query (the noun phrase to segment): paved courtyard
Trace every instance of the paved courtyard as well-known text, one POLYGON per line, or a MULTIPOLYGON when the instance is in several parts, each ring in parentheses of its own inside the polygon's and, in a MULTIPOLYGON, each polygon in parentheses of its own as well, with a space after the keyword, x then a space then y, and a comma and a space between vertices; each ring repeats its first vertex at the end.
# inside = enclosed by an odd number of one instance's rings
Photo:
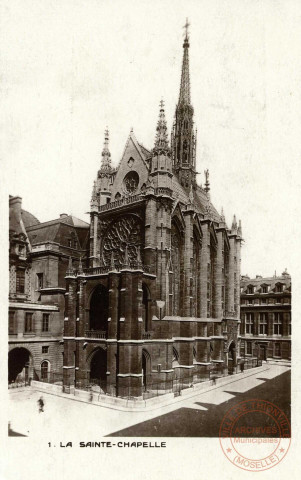
POLYGON ((218 427, 225 412, 235 403, 250 398, 258 398, 270 401, 283 409, 286 414, 290 419, 290 368, 285 366, 271 365, 269 369, 236 381, 234 376, 230 379, 231 383, 215 388, 205 393, 201 393, 189 398, 184 398, 167 406, 144 412, 125 412, 78 401, 42 392, 45 403, 45 410, 42 414, 38 412, 38 400, 42 393, 31 388, 10 392, 9 413, 9 419, 12 431, 36 439, 47 437, 47 442, 74 441, 95 441, 104 436, 138 436, 157 437, 163 436, 188 437, 218 436, 218 427))

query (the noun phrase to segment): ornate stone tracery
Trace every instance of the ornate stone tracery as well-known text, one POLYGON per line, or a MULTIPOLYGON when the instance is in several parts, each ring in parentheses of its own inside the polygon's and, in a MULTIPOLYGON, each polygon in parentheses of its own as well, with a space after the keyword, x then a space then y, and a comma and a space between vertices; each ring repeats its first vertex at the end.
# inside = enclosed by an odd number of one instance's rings
POLYGON ((140 218, 136 215, 130 214, 116 219, 108 228, 103 237, 101 252, 101 257, 105 265, 110 265, 113 254, 115 264, 122 265, 125 263, 125 251, 127 246, 129 263, 136 263, 138 257, 138 250, 140 250, 140 258, 143 254, 142 249, 144 245, 143 234, 143 225, 140 218))
POLYGON ((124 179, 124 189, 126 193, 131 194, 135 193, 138 187, 139 181, 139 176, 137 172, 136 171, 132 171, 128 173, 127 174, 124 179))

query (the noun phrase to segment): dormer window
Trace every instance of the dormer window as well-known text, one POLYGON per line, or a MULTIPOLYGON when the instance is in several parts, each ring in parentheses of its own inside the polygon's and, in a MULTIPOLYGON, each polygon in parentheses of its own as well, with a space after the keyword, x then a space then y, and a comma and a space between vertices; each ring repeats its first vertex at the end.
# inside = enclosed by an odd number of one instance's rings
POLYGON ((254 292, 254 286, 250 285, 247 287, 247 294, 253 294, 254 292))
POLYGON ((268 293, 268 289, 267 285, 262 285, 261 290, 262 293, 268 293))
POLYGON ((277 284, 275 289, 276 293, 281 293, 283 290, 283 285, 279 283, 280 284, 277 284))

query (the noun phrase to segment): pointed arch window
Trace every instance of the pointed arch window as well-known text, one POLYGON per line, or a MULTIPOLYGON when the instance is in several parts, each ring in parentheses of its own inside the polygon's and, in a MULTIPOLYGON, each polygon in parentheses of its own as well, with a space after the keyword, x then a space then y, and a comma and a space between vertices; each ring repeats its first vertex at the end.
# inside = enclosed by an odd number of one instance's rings
POLYGON ((182 289, 181 280, 182 256, 182 244, 181 235, 178 226, 173 221, 171 231, 171 260, 173 268, 172 281, 172 292, 173 300, 172 304, 173 309, 172 311, 172 315, 181 315, 181 293, 182 289))

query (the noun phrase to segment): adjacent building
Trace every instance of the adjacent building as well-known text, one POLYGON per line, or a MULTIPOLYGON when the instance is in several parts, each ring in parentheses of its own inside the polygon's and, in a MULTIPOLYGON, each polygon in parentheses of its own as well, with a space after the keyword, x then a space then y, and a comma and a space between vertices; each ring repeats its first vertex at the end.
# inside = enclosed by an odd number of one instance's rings
POLYGON ((277 360, 283 359, 287 360, 291 360, 291 277, 285 269, 281 276, 265 277, 257 275, 255 279, 251 279, 247 276, 243 276, 241 280, 241 327, 240 331, 241 345, 241 356, 245 358, 252 357, 257 357, 264 360, 272 359, 277 360))
POLYGON ((189 39, 186 33, 183 48, 183 61, 179 96, 170 142, 167 127, 164 105, 161 101, 155 141, 152 149, 144 148, 131 130, 118 166, 113 168, 109 145, 109 132, 106 130, 101 162, 92 191, 90 214, 91 221, 87 262, 78 267, 70 260, 66 278, 66 317, 64 321, 64 384, 66 392, 75 387, 82 388, 97 383, 102 391, 110 395, 139 397, 153 390, 167 391, 178 382, 196 383, 202 380, 212 368, 225 372, 237 364, 238 350, 238 328, 240 321, 240 253, 242 237, 241 226, 234 216, 231 228, 227 227, 223 213, 218 213, 210 199, 209 171, 205 172, 204 188, 196 182, 196 132, 194 126, 194 109, 191 101, 189 73, 189 39))
POLYGON ((63 213, 59 219, 42 223, 30 213, 22 209, 22 198, 11 196, 9 200, 9 338, 8 379, 10 383, 32 379, 43 380, 62 381, 63 351, 63 337, 65 302, 65 277, 70 256, 78 264, 80 256, 85 256, 89 230, 88 224, 72 216, 63 213))

